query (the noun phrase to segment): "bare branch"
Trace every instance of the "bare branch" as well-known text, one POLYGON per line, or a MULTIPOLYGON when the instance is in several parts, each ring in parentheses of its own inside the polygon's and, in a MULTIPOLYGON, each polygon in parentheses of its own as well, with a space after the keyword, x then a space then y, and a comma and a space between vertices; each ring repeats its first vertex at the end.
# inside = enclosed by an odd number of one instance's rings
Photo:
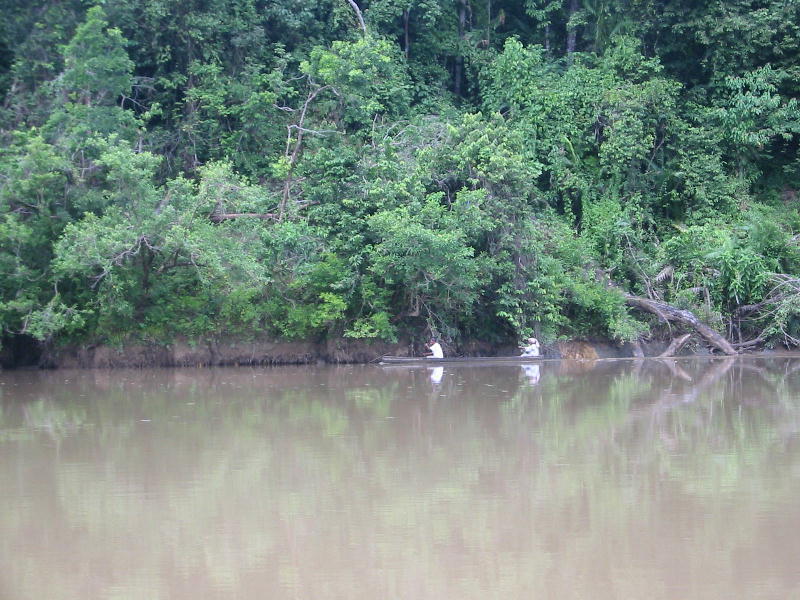
MULTIPOLYGON (((318 86, 310 91, 304 103, 297 121, 287 126, 287 139, 286 143, 285 154, 288 164, 287 173, 284 182, 284 187, 278 213, 278 220, 282 220, 290 197, 291 192, 294 168, 298 160, 302 148, 303 136, 306 131, 304 127, 305 120, 309 106, 321 92, 331 89, 336 94, 336 90, 327 85, 325 86, 318 86), (297 136, 292 148, 293 132, 297 130, 297 136)), ((311 85, 316 85, 311 81, 311 85)))
POLYGON ((266 220, 276 220, 279 216, 275 213, 213 213, 210 217, 210 221, 217 223, 228 220, 239 218, 254 218, 266 220))
POLYGON ((307 129, 295 124, 287 125, 287 128, 303 133, 307 133, 316 135, 337 134, 343 133, 336 130, 315 130, 307 129))

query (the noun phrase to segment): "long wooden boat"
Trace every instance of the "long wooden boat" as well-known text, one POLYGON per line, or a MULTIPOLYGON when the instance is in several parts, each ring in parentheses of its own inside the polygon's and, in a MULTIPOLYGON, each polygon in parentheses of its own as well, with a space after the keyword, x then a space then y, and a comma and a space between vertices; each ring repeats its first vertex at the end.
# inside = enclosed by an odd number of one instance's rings
POLYGON ((492 364, 520 364, 541 362, 543 357, 500 356, 498 357, 448 357, 442 358, 387 356, 382 357, 379 363, 381 365, 430 365, 455 364, 469 363, 492 364))

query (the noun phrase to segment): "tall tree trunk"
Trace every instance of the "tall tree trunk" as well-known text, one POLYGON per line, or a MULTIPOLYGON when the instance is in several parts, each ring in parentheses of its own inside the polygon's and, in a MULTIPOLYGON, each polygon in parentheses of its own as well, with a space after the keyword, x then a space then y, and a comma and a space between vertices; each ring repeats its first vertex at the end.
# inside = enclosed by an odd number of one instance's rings
POLYGON ((492 4, 491 0, 487 0, 487 17, 486 40, 486 48, 490 47, 491 43, 491 32, 492 10, 492 4))
POLYGON ((410 12, 410 8, 406 8, 403 12, 404 43, 404 53, 407 60, 409 56, 410 47, 409 28, 410 12))
POLYGON ((463 61, 462 46, 464 41, 467 15, 467 6, 468 0, 459 0, 458 30, 459 44, 458 53, 456 57, 454 73, 454 95, 461 96, 462 89, 463 61))
POLYGON ((579 7, 578 0, 570 0, 568 12, 566 52, 568 56, 572 55, 575 52, 577 40, 577 26, 571 26, 569 23, 577 12, 579 7))
POLYGON ((367 31, 364 19, 361 11, 355 0, 347 0, 350 5, 353 9, 356 15, 363 33, 366 35, 367 31))

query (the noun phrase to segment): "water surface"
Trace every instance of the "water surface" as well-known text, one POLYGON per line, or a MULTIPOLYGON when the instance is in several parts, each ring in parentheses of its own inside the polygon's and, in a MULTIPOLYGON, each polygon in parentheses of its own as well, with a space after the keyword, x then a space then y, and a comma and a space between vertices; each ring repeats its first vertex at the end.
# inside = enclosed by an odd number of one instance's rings
POLYGON ((788 358, 736 358, 669 361, 551 362, 525 367, 302 367, 257 369, 0 372, 0 599, 310 599, 721 598, 800 598, 800 361, 788 358))

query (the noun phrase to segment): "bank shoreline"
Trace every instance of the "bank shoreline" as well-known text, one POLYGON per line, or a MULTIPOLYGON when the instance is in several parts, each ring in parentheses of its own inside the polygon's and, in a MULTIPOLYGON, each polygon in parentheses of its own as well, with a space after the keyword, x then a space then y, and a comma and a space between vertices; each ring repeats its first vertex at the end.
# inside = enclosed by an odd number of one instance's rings
MULTIPOLYGON (((100 344, 44 347, 35 361, 22 362, 7 351, 3 357, 3 368, 37 368, 75 369, 245 366, 320 364, 365 364, 377 362, 382 355, 420 356, 424 350, 408 340, 394 343, 339 338, 320 342, 306 341, 284 341, 269 339, 181 340, 165 344, 135 342, 120 345, 100 344)), ((609 358, 656 357, 668 347, 667 341, 635 344, 619 344, 606 340, 567 340, 542 345, 542 358, 587 360, 609 358)), ((479 357, 484 356, 515 356, 518 351, 513 344, 491 344, 472 340, 448 349, 451 356, 479 357)), ((701 356, 714 354, 707 346, 697 343, 683 348, 679 356, 701 356)))

